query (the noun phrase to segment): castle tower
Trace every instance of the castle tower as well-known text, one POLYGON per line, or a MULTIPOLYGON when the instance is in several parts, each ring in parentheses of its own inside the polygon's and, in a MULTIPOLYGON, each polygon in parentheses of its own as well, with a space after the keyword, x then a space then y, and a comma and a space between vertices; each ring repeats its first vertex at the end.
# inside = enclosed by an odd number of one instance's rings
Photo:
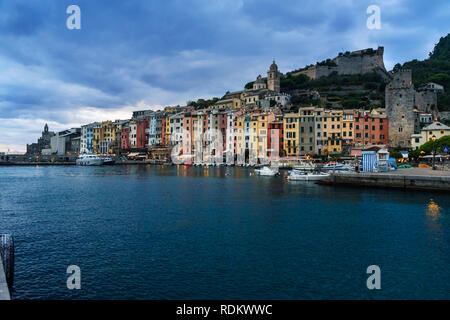
POLYGON ((269 69, 267 79, 267 84, 268 90, 278 92, 280 92, 280 74, 278 71, 278 67, 275 62, 274 60, 273 62, 269 69))
POLYGON ((48 133, 48 127, 47 122, 44 127, 44 133, 48 133))
POLYGON ((412 75, 411 70, 400 70, 394 74, 391 82, 387 84, 385 91, 386 114, 389 121, 389 145, 392 147, 402 147, 406 148, 410 147, 411 136, 414 132, 414 124, 415 120, 414 113, 414 107, 415 91, 412 82, 412 75))

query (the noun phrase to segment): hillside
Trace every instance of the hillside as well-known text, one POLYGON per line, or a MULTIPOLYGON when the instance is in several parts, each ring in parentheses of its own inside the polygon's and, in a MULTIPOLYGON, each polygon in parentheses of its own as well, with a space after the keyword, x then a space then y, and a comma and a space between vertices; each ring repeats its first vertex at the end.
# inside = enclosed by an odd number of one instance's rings
POLYGON ((440 111, 450 111, 450 33, 446 37, 442 37, 429 56, 429 58, 422 61, 414 60, 407 62, 402 65, 398 64, 394 67, 394 71, 399 68, 412 69, 413 81, 416 88, 421 85, 430 82, 434 82, 443 85, 446 92, 438 94, 438 106, 440 111))
MULTIPOLYGON (((313 67, 313 65, 301 69, 288 72, 280 78, 281 91, 292 95, 291 103, 296 107, 310 105, 318 105, 330 108, 343 108, 384 107, 385 96, 384 91, 388 77, 385 71, 380 69, 364 74, 341 75, 336 72, 316 79, 312 79, 306 75, 298 73, 313 67), (317 91, 320 95, 320 101, 313 93, 317 91)), ((434 82, 444 86, 446 92, 438 94, 438 106, 440 111, 450 111, 450 34, 440 40, 427 60, 421 61, 415 60, 402 64, 397 64, 393 69, 412 69, 413 81, 416 88, 428 82, 434 82)), ((332 61, 329 59, 314 66, 330 66, 332 61)), ((253 82, 248 82, 244 88, 251 89, 253 82)), ((346 53, 337 57, 350 55, 346 53)))

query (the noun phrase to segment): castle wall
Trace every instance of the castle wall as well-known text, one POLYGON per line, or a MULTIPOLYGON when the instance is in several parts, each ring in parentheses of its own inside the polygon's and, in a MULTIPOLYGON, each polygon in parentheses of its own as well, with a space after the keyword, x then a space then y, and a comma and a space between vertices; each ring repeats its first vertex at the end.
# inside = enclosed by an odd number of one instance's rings
POLYGON ((433 114, 433 117, 436 118, 438 117, 437 100, 437 93, 436 91, 428 90, 424 90, 422 91, 417 91, 415 94, 415 105, 418 109, 420 111, 429 113, 433 114))
POLYGON ((356 51, 348 55, 341 55, 333 59, 337 66, 337 67, 322 66, 316 65, 308 68, 308 69, 294 73, 293 75, 304 74, 313 79, 317 79, 323 76, 328 76, 335 71, 341 75, 351 75, 369 73, 377 69, 380 69, 386 71, 383 58, 384 51, 384 47, 379 47, 377 51, 373 52, 367 52, 367 50, 362 50, 356 51))

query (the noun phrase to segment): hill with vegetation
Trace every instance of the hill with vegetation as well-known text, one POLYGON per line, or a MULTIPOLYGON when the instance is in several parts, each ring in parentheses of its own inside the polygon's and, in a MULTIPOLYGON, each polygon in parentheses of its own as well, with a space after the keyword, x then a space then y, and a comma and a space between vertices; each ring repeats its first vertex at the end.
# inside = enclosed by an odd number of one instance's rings
MULTIPOLYGON (((387 81, 387 76, 378 72, 373 72, 361 75, 339 75, 335 72, 326 77, 322 77, 314 80, 303 74, 293 75, 297 70, 293 70, 280 78, 281 91, 292 95, 291 101, 295 109, 301 106, 314 105, 318 105, 329 108, 342 108, 346 109, 355 108, 360 108, 385 107, 385 96, 384 92, 387 81), (320 101, 313 95, 306 92, 315 92, 320 93, 320 101)), ((427 59, 423 61, 414 60, 403 64, 397 64, 393 69, 412 69, 413 81, 416 88, 429 82, 434 82, 444 86, 446 92, 438 94, 438 106, 440 111, 450 111, 450 34, 441 39, 427 59)), ((329 59, 317 64, 319 65, 327 65, 333 62, 329 59)), ((244 88, 251 89, 254 83, 249 81, 244 88)))
POLYGON ((398 63, 394 68, 394 70, 401 69, 399 68, 412 70, 413 82, 416 88, 421 85, 431 82, 437 83, 444 86, 446 92, 438 94, 438 107, 440 111, 450 111, 450 33, 446 37, 442 37, 439 42, 435 46, 433 52, 429 53, 429 58, 422 61, 414 60, 407 62, 402 65, 398 63))

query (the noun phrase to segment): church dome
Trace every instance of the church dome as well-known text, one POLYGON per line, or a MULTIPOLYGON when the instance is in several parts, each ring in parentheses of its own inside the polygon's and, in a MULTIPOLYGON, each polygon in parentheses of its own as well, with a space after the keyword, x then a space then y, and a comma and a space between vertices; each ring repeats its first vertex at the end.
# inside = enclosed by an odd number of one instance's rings
POLYGON ((255 83, 264 83, 264 80, 263 80, 261 75, 259 75, 256 80, 255 83))
POLYGON ((277 71, 278 69, 278 67, 276 63, 275 64, 275 60, 274 60, 270 67, 270 71, 277 71))

